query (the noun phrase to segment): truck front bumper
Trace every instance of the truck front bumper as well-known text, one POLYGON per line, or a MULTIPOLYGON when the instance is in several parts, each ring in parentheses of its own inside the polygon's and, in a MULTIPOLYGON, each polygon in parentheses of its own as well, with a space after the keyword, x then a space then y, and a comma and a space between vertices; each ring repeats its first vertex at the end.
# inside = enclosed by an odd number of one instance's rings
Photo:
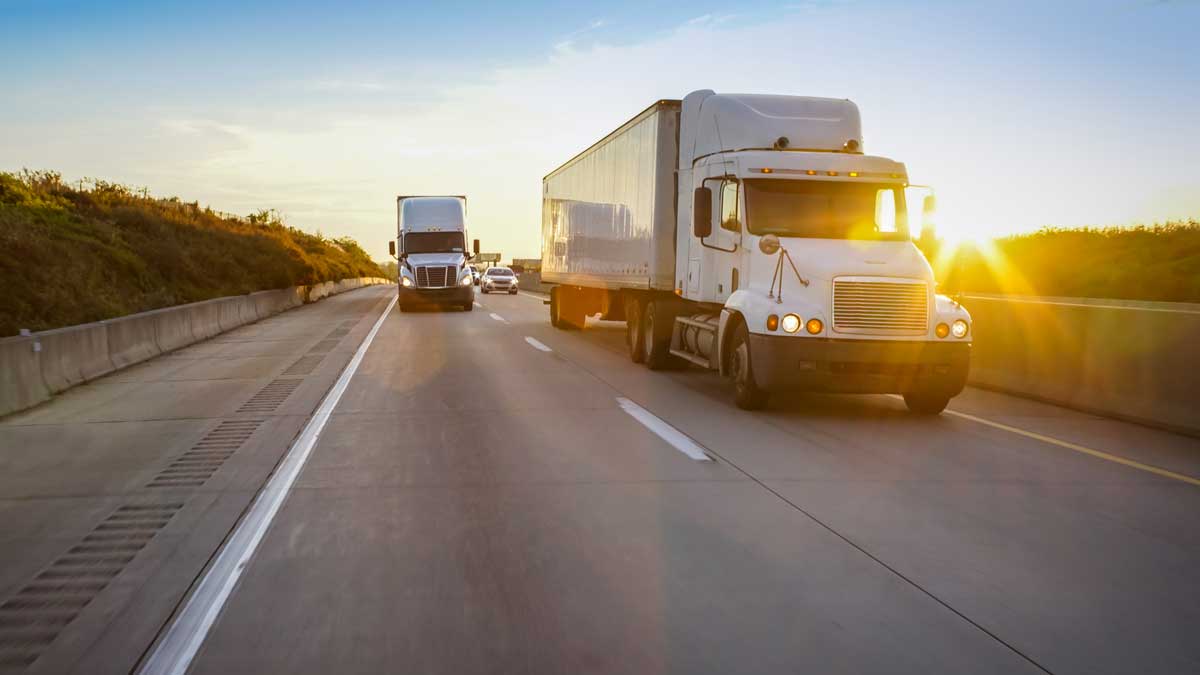
POLYGON ((426 289, 398 286, 398 303, 402 305, 461 305, 473 302, 474 298, 474 286, 458 286, 450 288, 426 289))
POLYGON ((920 390, 956 396, 965 385, 969 367, 971 344, 962 342, 940 342, 836 340, 750 334, 752 367, 757 385, 769 391, 801 390, 846 393, 901 393, 920 390))

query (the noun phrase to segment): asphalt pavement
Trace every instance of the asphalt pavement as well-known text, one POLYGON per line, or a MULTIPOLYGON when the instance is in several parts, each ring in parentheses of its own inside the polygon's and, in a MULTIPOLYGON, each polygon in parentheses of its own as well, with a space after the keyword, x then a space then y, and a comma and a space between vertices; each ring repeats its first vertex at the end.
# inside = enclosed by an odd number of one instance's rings
POLYGON ((793 396, 760 413, 737 410, 721 378, 694 368, 656 374, 628 361, 621 323, 591 322, 581 333, 554 330, 537 295, 480 295, 475 311, 398 312, 386 286, 330 298, 105 378, 0 424, 0 672, 134 672, 154 662, 155 646, 186 637, 197 649, 174 666, 195 673, 1200 673, 1200 481, 1200 440, 970 388, 935 419, 911 416, 894 396, 793 396), (247 557, 221 597, 207 591, 223 557, 243 546, 247 557), (204 601, 215 608, 199 629, 188 621, 189 605, 204 601), (275 489, 280 504, 262 521, 260 501, 275 489), (112 573, 70 577, 67 592, 58 573, 82 568, 112 573), (255 522, 261 538, 242 537, 255 522))

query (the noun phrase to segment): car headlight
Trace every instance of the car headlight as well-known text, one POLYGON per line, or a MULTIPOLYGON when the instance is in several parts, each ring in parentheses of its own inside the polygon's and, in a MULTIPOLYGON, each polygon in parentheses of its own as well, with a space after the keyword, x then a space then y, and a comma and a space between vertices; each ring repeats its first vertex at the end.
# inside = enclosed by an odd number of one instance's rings
POLYGON ((413 286, 413 280, 408 277, 401 277, 401 285, 404 287, 409 287, 413 286))
POLYGON ((959 319, 954 321, 951 327, 951 334, 956 338, 963 338, 968 334, 969 327, 966 321, 962 319, 959 319))
POLYGON ((798 331, 802 324, 802 320, 798 315, 789 313, 783 316, 781 320, 781 326, 786 333, 794 333, 798 331))

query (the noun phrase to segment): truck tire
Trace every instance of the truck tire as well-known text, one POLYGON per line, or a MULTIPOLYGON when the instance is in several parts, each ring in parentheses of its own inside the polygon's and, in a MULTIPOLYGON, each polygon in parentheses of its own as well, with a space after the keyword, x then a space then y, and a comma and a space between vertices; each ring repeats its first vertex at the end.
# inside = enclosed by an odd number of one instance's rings
POLYGON ((679 360, 670 353, 671 335, 675 317, 674 304, 660 299, 652 299, 644 303, 641 326, 644 361, 647 367, 653 370, 664 370, 678 365, 679 360))
POLYGON ((924 391, 904 392, 903 397, 909 412, 919 415, 928 416, 939 415, 947 406, 951 397, 940 393, 924 391))
POLYGON ((626 339, 631 361, 635 363, 645 363, 645 356, 644 339, 642 318, 643 308, 638 296, 630 294, 625 300, 626 339))
POLYGON ((735 405, 740 408, 746 410, 759 410, 766 407, 769 399, 769 393, 758 386, 754 378, 748 330, 744 323, 739 323, 731 340, 729 357, 730 374, 733 380, 735 405))

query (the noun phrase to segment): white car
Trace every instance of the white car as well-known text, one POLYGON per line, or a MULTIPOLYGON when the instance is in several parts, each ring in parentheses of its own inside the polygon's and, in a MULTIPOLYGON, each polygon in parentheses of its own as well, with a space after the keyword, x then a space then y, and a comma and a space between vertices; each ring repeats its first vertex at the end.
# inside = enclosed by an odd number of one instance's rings
POLYGON ((516 294, 518 291, 518 281, 516 276, 511 269, 504 267, 493 267, 488 269, 483 273, 480 284, 480 289, 482 293, 486 294, 494 291, 499 292, 506 292, 510 294, 516 294))

